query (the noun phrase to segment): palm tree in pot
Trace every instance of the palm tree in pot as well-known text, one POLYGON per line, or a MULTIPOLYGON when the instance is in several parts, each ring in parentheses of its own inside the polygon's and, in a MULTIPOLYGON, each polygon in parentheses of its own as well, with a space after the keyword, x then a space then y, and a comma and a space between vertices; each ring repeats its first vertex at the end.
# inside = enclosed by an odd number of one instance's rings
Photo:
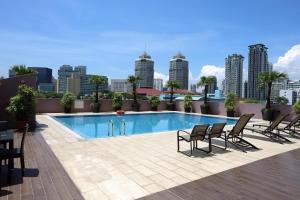
POLYGON ((158 105, 160 104, 160 100, 158 96, 150 96, 149 99, 149 101, 151 108, 152 111, 157 111, 158 105))
POLYGON ((75 100, 75 96, 70 92, 66 92, 62 98, 61 100, 61 104, 62 104, 64 108, 64 112, 67 113, 71 113, 73 105, 75 100))
POLYGON ((192 99, 193 101, 192 96, 191 94, 187 94, 186 96, 185 94, 184 102, 184 106, 185 112, 191 112, 192 108, 192 99))
POLYGON ((94 101, 91 105, 93 113, 94 112, 99 112, 100 108, 99 97, 99 86, 104 84, 106 83, 106 79, 102 76, 97 75, 93 75, 90 79, 90 83, 94 84, 95 86, 95 90, 96 90, 94 101))
POLYGON ((134 112, 135 111, 139 111, 140 106, 137 100, 137 92, 136 94, 137 85, 142 79, 141 77, 137 76, 130 75, 127 80, 128 82, 132 84, 133 93, 134 101, 132 107, 134 112))
POLYGON ((175 104, 173 103, 174 89, 179 89, 180 87, 180 86, 177 81, 173 80, 169 80, 167 83, 167 87, 170 88, 170 98, 168 103, 167 104, 167 109, 173 111, 175 110, 175 104))
POLYGON ((12 69, 15 73, 17 75, 21 75, 32 74, 36 73, 36 71, 30 68, 26 67, 26 65, 14 65, 12 69))
POLYGON ((122 94, 116 93, 113 95, 112 102, 112 107, 113 107, 115 111, 121 110, 123 103, 123 98, 122 94))
POLYGON ((227 116, 230 117, 234 117, 236 104, 236 95, 233 93, 228 93, 225 100, 225 107, 227 110, 227 116))
POLYGON ((266 120, 271 121, 273 118, 274 111, 271 107, 271 96, 272 84, 273 82, 283 78, 287 78, 287 74, 278 72, 277 71, 274 71, 270 72, 263 72, 259 74, 259 87, 263 89, 267 86, 266 108, 262 109, 262 115, 264 120, 266 120))
POLYGON ((202 76, 200 79, 200 80, 197 85, 199 88, 199 86, 204 87, 204 105, 203 103, 200 107, 201 109, 201 113, 206 114, 210 113, 209 112, 209 107, 207 99, 208 87, 209 85, 215 83, 216 81, 216 77, 214 76, 202 76))

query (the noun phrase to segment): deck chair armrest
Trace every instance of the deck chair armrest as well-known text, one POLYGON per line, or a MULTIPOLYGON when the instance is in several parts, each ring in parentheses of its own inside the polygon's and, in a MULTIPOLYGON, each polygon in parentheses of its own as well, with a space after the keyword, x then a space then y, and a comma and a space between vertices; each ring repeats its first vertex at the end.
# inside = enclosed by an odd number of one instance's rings
POLYGON ((190 135, 192 134, 184 130, 178 130, 177 132, 177 136, 179 136, 181 131, 182 132, 189 134, 190 135))

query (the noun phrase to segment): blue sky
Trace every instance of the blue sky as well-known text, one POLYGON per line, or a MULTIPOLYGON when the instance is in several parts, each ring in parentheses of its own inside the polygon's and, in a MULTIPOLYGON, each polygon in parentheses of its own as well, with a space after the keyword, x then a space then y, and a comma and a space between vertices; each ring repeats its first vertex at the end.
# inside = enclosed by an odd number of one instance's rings
MULTIPOLYGON (((269 60, 274 63, 277 68, 283 70, 300 67, 300 28, 299 24, 300 14, 300 1, 294 0, 259 0, 243 1, 237 0, 219 1, 189 0, 184 1, 166 0, 110 0, 105 1, 97 0, 25 0, 1 0, 0 9, 0 76, 7 76, 8 68, 15 64, 25 64, 29 66, 44 66, 53 68, 56 77, 58 67, 63 64, 80 65, 88 65, 88 73, 106 75, 110 78, 125 78, 130 74, 134 74, 134 60, 146 49, 155 61, 156 76, 165 78, 168 73, 169 59, 180 50, 190 62, 191 82, 196 81, 200 75, 213 74, 217 73, 218 77, 222 77, 225 57, 229 54, 239 53, 245 56, 244 67, 247 72, 247 46, 256 43, 265 43, 269 49, 269 60)), ((294 79, 300 79, 295 72, 290 75, 294 79)))

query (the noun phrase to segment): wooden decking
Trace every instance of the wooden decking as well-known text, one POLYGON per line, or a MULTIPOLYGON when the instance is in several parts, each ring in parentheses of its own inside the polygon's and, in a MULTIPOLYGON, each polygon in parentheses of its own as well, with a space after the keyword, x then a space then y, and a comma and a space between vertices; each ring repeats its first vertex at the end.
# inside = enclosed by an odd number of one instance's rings
POLYGON ((214 175, 188 183, 141 198, 141 200, 195 200, 199 199, 204 200, 213 200, 226 199, 230 200, 241 199, 250 199, 279 200, 300 200, 300 149, 292 151, 254 162, 243 166, 239 167, 214 175))
MULTIPOLYGON (((11 183, 7 186, 6 175, 7 171, 5 167, 2 171, 0 182, 1 186, 0 196, 0 200, 28 199, 39 199, 37 200, 46 199, 60 200, 79 199, 83 199, 81 194, 67 174, 64 169, 42 137, 39 133, 28 133, 25 144, 25 160, 26 167, 25 176, 22 181, 19 161, 15 159, 15 167, 18 168, 14 170, 11 183)), ((16 133, 15 136, 15 146, 20 146, 20 134, 16 133)))

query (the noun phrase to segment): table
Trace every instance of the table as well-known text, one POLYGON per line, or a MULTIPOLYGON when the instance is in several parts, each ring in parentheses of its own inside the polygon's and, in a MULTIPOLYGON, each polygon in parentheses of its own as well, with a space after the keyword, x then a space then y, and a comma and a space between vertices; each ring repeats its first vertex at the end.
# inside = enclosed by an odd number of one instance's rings
MULTIPOLYGON (((0 131, 0 142, 3 143, 8 143, 9 145, 9 151, 12 152, 13 152, 14 147, 13 143, 14 145, 14 132, 11 130, 8 130, 4 131, 0 131)), ((8 167, 9 169, 13 169, 14 167, 14 160, 12 156, 10 159, 9 157, 8 167)), ((7 170, 9 171, 9 175, 11 170, 7 170)))

